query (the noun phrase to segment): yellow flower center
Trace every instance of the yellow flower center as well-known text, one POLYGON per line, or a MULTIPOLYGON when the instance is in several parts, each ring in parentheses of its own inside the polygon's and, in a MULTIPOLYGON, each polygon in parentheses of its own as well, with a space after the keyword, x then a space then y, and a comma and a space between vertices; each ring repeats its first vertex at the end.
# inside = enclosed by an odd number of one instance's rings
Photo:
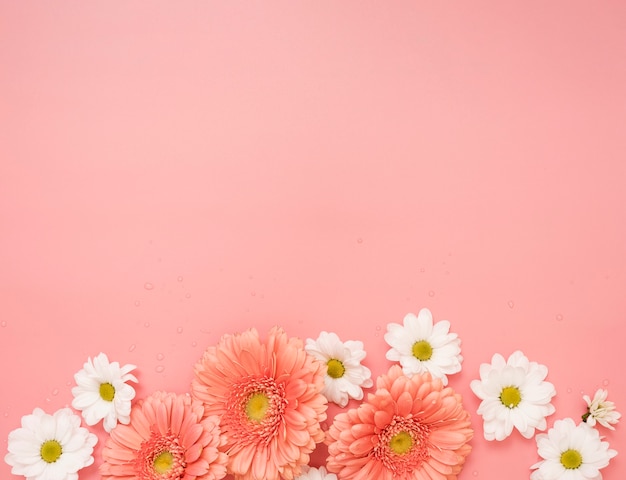
POLYGON ((424 340, 421 340, 414 343, 412 349, 412 353, 417 359, 421 361, 425 361, 429 360, 432 356, 433 351, 432 347, 428 341, 424 340))
POLYGON ((583 460, 581 454, 577 450, 569 449, 561 453, 560 461, 564 468, 569 469, 576 469, 580 467, 583 460))
POLYGON ((102 383, 100 386, 99 392, 102 399, 109 402, 113 401, 115 394, 115 389, 112 384, 108 383, 102 383))
POLYGON ((413 440, 409 433, 405 431, 401 431, 391 437, 389 444, 390 449, 395 453, 399 455, 407 454, 410 450, 413 445, 413 440))
POLYGON ((259 422, 263 420, 268 409, 270 405, 268 396, 263 393, 259 392, 251 395, 248 400, 246 406, 246 413, 249 419, 259 422))
POLYGON ((153 465, 155 471, 159 474, 164 474, 168 472, 172 467, 174 462, 174 458, 172 454, 168 451, 164 451, 154 458, 153 465))
POLYGON ((499 397, 502 404, 506 407, 510 409, 517 407, 521 401, 522 397, 519 388, 513 386, 509 386, 503 388, 499 397))
POLYGON ((332 359, 327 362, 327 374, 331 377, 335 379, 343 377, 345 372, 345 368, 343 364, 340 360, 332 359))
POLYGON ((62 453, 62 449, 61 445, 58 441, 54 440, 49 440, 41 444, 40 455, 43 460, 48 463, 53 463, 57 461, 60 457, 62 453))

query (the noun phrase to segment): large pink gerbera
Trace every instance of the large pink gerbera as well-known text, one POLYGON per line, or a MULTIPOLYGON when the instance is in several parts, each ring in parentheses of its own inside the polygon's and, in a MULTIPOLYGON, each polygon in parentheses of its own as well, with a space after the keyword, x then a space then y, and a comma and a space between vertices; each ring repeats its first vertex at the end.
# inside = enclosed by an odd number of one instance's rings
POLYGON ((221 440, 217 417, 204 415, 204 408, 201 402, 194 400, 188 395, 180 395, 162 392, 157 392, 132 407, 129 425, 119 425, 113 429, 103 451, 104 462, 99 469, 103 479, 108 480, 132 479, 137 480, 220 480, 226 475, 226 455, 218 450, 221 440))
POLYGON ((389 480, 455 480, 471 448, 468 443, 474 434, 470 424, 470 415, 462 406, 461 397, 450 388, 444 388, 441 379, 433 379, 429 373, 416 374, 410 378, 404 375, 400 366, 396 365, 377 380, 377 391, 358 407, 337 415, 328 433, 329 455, 327 465, 328 470, 337 474, 343 480, 362 480, 366 479, 389 480))
POLYGON ((216 347, 209 347, 195 367, 195 377, 192 383, 192 395, 204 402, 205 415, 219 415, 220 427, 227 443, 220 449, 228 454, 228 472, 243 480, 267 479, 292 479, 300 473, 300 467, 309 462, 309 455, 325 437, 319 422, 326 419, 327 399, 320 393, 324 386, 325 366, 306 353, 301 339, 288 337, 282 329, 274 327, 269 333, 267 341, 262 343, 255 329, 234 335, 224 335, 216 347))

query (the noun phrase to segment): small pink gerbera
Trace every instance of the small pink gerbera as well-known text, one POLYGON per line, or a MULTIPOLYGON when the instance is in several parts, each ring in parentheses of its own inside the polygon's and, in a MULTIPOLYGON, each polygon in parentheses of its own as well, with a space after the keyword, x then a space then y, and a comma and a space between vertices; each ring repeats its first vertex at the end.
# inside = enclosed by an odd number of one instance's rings
POLYGON ((324 386, 325 366, 306 353, 302 340, 288 337, 282 329, 274 326, 265 342, 261 342, 257 331, 253 329, 234 335, 224 335, 216 347, 209 347, 195 367, 195 377, 192 382, 191 394, 205 404, 205 415, 219 415, 221 431, 227 442, 220 450, 228 454, 228 472, 241 480, 254 480, 259 479, 276 480, 280 478, 291 480, 300 473, 301 466, 309 463, 309 455, 325 437, 319 422, 326 420, 327 399, 320 393, 324 386))
POLYGON ((132 407, 129 425, 119 425, 113 429, 103 451, 103 463, 99 469, 103 479, 108 480, 130 479, 143 480, 220 480, 226 475, 226 455, 219 451, 221 441, 218 417, 205 415, 203 404, 187 395, 157 392, 132 407))
POLYGON ((368 400, 358 407, 337 415, 328 433, 329 454, 327 468, 343 480, 362 480, 366 479, 389 480, 455 480, 471 448, 468 443, 474 434, 470 424, 470 414, 462 407, 461 396, 449 388, 444 388, 441 379, 433 379, 428 372, 414 375, 410 378, 404 375, 399 365, 391 366, 388 373, 377 378, 377 392, 368 395, 368 400))

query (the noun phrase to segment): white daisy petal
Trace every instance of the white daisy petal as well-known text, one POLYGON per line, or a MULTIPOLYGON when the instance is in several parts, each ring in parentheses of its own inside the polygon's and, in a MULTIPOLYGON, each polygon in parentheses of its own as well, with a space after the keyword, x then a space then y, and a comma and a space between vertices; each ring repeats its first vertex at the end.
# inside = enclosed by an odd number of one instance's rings
POLYGON ((611 401, 607 401, 608 391, 602 389, 598 389, 595 394, 593 399, 591 399, 586 395, 583 396, 583 400, 587 403, 587 412, 583 415, 583 419, 589 426, 595 426, 596 422, 608 429, 614 430, 613 424, 617 424, 622 415, 615 410, 615 404, 611 401))
POLYGON ((359 400, 363 398, 362 388, 368 388, 372 386, 371 371, 360 363, 361 359, 365 358, 366 354, 363 348, 363 343, 359 341, 352 341, 342 342, 334 332, 321 332, 317 340, 306 339, 305 351, 327 365, 328 369, 325 379, 325 386, 322 392, 328 400, 337 404, 342 407, 346 406, 350 398, 359 400))
POLYGON ((128 416, 130 411, 131 401, 135 396, 135 389, 126 382, 137 382, 136 377, 129 373, 137 367, 129 364, 120 367, 118 362, 109 362, 107 354, 101 353, 92 359, 90 357, 81 370, 74 375, 77 386, 72 389, 73 398, 72 405, 75 409, 80 410, 87 425, 94 425, 102 420, 105 431, 110 432, 121 419, 125 423, 129 422, 128 416), (104 397, 101 389, 103 385, 106 387, 104 397))
POLYGON ((584 423, 577 424, 570 418, 555 421, 553 427, 545 434, 539 434, 536 438, 538 453, 542 460, 532 466, 531 480, 600 480, 602 476, 599 470, 607 466, 617 452, 609 448, 608 442, 603 442, 597 430, 584 423))
POLYGON ((47 414, 40 409, 36 408, 31 415, 27 415, 22 418, 22 427, 10 432, 8 439, 8 452, 5 457, 5 462, 12 467, 11 472, 16 475, 22 475, 31 480, 59 480, 78 479, 77 472, 81 469, 94 463, 93 448, 97 442, 97 437, 86 429, 80 426, 80 418, 68 408, 61 409, 51 415, 47 414))
POLYGON ((441 379, 445 386, 448 382, 447 376, 460 371, 463 358, 460 354, 460 340, 456 334, 449 332, 450 324, 446 319, 433 324, 433 318, 431 313, 428 309, 422 308, 417 316, 409 312, 404 318, 403 325, 393 323, 387 324, 387 332, 383 337, 391 348, 386 353, 386 359, 399 362, 405 375, 410 376, 428 371, 433 377, 441 379), (414 353, 414 348, 419 350, 414 353))
POLYGON ((332 473, 328 473, 325 467, 316 468, 305 465, 302 468, 301 474, 294 480, 337 480, 336 474, 332 473))
POLYGON ((470 388, 481 401, 477 413, 483 416, 485 440, 503 440, 512 433, 513 428, 517 429, 524 438, 531 438, 537 430, 544 430, 547 426, 545 417, 554 413, 554 406, 550 403, 556 392, 554 386, 544 380, 547 374, 547 368, 535 362, 530 362, 521 351, 516 351, 506 360, 499 354, 493 355, 491 364, 482 364, 479 370, 481 379, 470 382, 470 388))

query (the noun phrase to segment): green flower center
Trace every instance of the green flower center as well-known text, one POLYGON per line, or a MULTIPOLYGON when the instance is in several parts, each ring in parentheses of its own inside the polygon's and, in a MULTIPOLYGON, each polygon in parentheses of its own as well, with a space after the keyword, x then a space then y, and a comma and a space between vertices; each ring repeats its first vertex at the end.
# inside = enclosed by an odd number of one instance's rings
POLYGON ((113 401, 115 394, 115 389, 112 384, 108 383, 102 383, 100 386, 99 392, 102 399, 109 402, 113 401))
POLYGON ((414 357, 421 361, 425 361, 429 360, 432 356, 433 351, 432 347, 428 341, 425 340, 421 340, 414 343, 412 349, 412 353, 414 357))
POLYGON ((270 402, 268 396, 263 393, 255 393, 250 396, 246 404, 246 413, 249 419, 260 422, 264 419, 266 412, 270 406, 270 402))
POLYGON ((327 362, 327 374, 331 377, 336 379, 343 377, 345 372, 345 368, 343 364, 340 360, 332 359, 327 362))
POLYGON ((389 444, 390 449, 395 453, 399 455, 403 455, 410 451, 410 450, 413 445, 413 440, 409 433, 405 431, 401 431, 391 437, 389 444))
POLYGON ((518 406, 522 399, 520 389, 514 386, 509 386, 503 388, 499 397, 502 404, 507 408, 512 409, 518 406))
POLYGON ((561 453, 560 461, 564 468, 569 469, 576 469, 580 467, 583 461, 581 454, 577 450, 569 449, 561 453))
POLYGON ((174 456, 168 451, 164 451, 154 458, 153 465, 155 471, 159 474, 164 474, 168 472, 172 468, 174 461, 174 456))
POLYGON ((59 459, 62 454, 62 448, 60 443, 56 440, 48 440, 42 444, 40 451, 40 455, 43 460, 48 463, 54 463, 59 459))

